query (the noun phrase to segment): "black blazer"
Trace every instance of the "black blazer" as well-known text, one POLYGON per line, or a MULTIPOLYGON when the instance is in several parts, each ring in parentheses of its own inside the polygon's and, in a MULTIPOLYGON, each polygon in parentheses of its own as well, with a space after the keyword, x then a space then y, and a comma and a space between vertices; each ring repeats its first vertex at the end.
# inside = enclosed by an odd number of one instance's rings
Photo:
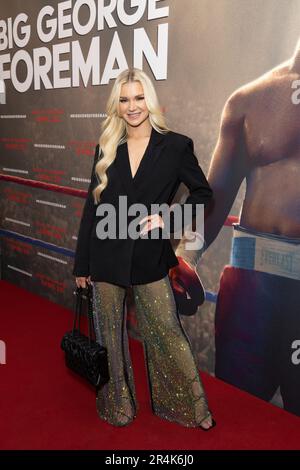
MULTIPOLYGON (((166 134, 162 134, 152 128, 149 143, 136 174, 132 179, 128 153, 127 142, 118 146, 116 157, 114 161, 107 171, 108 179, 108 185, 102 193, 100 204, 109 203, 115 206, 118 220, 119 195, 127 195, 127 206, 134 203, 144 203, 150 212, 151 203, 161 204, 166 203, 170 205, 181 182, 188 187, 190 193, 184 204, 193 204, 193 212, 195 216, 196 204, 202 204, 207 205, 212 196, 212 192, 193 152, 193 142, 189 137, 170 131, 166 134)), ((76 277, 91 275, 91 281, 103 281, 126 287, 131 285, 148 283, 163 278, 178 262, 169 239, 155 239, 139 238, 135 240, 131 238, 123 239, 98 239, 96 232, 96 225, 103 216, 96 216, 96 211, 99 204, 95 205, 93 199, 92 190, 99 184, 94 169, 98 159, 99 143, 96 148, 91 180, 80 224, 78 236, 73 273, 76 277)), ((128 217, 128 223, 135 217, 128 217)), ((162 228, 156 229, 161 234, 162 228)))

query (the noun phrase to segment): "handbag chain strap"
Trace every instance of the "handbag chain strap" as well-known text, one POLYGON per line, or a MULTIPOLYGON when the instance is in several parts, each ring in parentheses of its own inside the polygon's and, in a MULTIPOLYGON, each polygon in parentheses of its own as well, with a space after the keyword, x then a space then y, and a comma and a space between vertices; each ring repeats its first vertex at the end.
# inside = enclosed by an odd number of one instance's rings
POLYGON ((76 291, 73 292, 76 297, 75 312, 73 324, 72 333, 73 337, 75 332, 77 324, 78 322, 78 326, 77 328, 79 332, 80 330, 80 319, 82 307, 82 290, 79 286, 78 288, 77 286, 76 291))
POLYGON ((88 334, 89 344, 91 344, 92 337, 93 331, 95 336, 95 332, 93 318, 93 302, 92 304, 93 293, 92 286, 88 284, 86 288, 77 287, 74 293, 76 295, 76 299, 75 312, 73 324, 72 335, 75 335, 76 326, 80 333, 80 321, 82 313, 82 300, 87 298, 88 304, 88 309, 87 313, 88 319, 88 334))
POLYGON ((92 339, 95 339, 95 331, 93 317, 93 289, 92 285, 88 284, 87 287, 88 308, 88 332, 89 344, 90 344, 92 339), (93 331, 94 338, 92 338, 92 333, 93 331))

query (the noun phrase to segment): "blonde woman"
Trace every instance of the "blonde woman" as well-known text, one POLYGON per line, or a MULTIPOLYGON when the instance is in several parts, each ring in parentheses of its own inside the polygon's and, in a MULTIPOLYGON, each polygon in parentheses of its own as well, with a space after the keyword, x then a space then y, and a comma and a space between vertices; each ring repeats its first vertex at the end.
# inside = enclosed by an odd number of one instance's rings
MULTIPOLYGON (((126 328, 125 308, 126 288, 132 287, 139 330, 143 339, 153 413, 163 418, 187 426, 208 430, 216 424, 212 418, 190 345, 179 319, 169 276, 169 270, 179 264, 169 239, 161 237, 165 230, 164 218, 158 213, 143 214, 137 225, 138 236, 133 236, 129 229, 134 218, 129 208, 134 209, 137 203, 148 209, 152 204, 170 204, 181 182, 186 184, 190 192, 185 204, 207 204, 211 198, 212 192, 193 152, 193 141, 186 136, 170 131, 167 127, 151 79, 140 69, 130 69, 122 72, 116 79, 107 103, 107 117, 103 123, 102 132, 96 150, 90 185, 80 225, 73 273, 76 277, 77 286, 85 287, 87 282, 93 285, 94 318, 97 340, 107 348, 110 379, 97 393, 97 410, 100 417, 115 426, 124 426, 133 421, 137 412, 137 403, 126 328)), ((175 230, 172 221, 168 233, 175 230)))

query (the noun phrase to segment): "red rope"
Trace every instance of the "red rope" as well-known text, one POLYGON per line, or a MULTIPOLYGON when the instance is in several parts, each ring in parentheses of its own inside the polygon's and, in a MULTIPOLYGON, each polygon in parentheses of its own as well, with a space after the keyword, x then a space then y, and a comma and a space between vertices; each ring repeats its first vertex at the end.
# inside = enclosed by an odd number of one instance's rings
POLYGON ((87 194, 87 190, 82 190, 68 187, 64 186, 60 186, 55 184, 38 181, 10 175, 2 174, 0 172, 0 179, 11 182, 19 184, 25 185, 36 188, 40 188, 46 190, 63 193, 82 198, 86 198, 87 194))
MULTIPOLYGON (((77 197, 86 198, 87 194, 87 190, 82 190, 58 185, 50 183, 47 183, 30 179, 10 175, 2 174, 0 172, 0 180, 2 179, 6 181, 13 182, 19 184, 26 185, 32 187, 58 192, 71 195, 77 197)), ((238 223, 240 219, 236 216, 229 215, 227 218, 223 226, 227 226, 231 227, 233 223, 238 223)))

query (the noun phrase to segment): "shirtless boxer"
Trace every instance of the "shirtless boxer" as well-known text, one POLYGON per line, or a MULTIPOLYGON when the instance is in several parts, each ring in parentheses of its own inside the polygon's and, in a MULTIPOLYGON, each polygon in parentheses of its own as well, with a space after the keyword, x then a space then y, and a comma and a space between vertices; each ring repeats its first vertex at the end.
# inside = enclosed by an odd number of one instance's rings
MULTIPOLYGON (((300 79, 300 40, 292 58, 234 92, 227 101, 222 114, 219 138, 213 155, 207 179, 214 192, 214 200, 205 216, 205 234, 206 248, 214 241, 228 216, 242 181, 246 178, 246 192, 240 213, 239 224, 234 225, 230 267, 226 265, 221 277, 216 310, 216 376, 265 400, 270 400, 279 386, 285 409, 300 416, 300 366, 292 361, 293 345, 300 337, 300 105, 292 102, 293 82, 300 79)), ((183 236, 175 254, 185 257, 183 247, 185 240, 183 236)), ((196 266, 201 252, 193 260, 190 252, 188 261, 196 266)))

